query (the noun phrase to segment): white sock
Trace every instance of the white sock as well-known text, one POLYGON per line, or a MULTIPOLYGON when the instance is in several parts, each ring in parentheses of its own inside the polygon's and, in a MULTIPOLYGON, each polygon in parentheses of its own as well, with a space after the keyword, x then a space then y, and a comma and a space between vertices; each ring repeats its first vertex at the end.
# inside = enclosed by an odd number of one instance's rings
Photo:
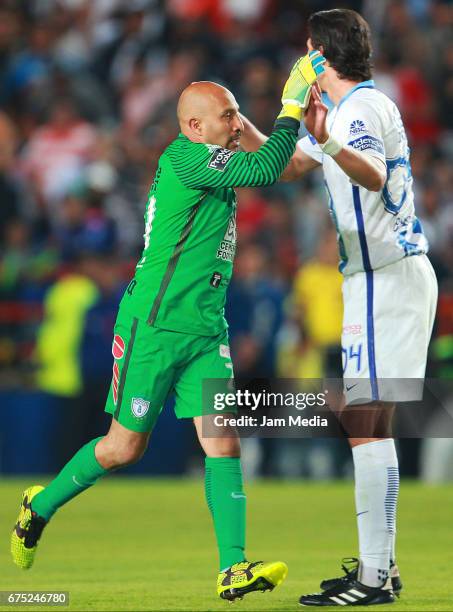
POLYGON ((396 554, 395 550, 396 542, 396 524, 395 527, 394 532, 392 535, 392 543, 390 559, 391 564, 396 564, 396 554))
POLYGON ((359 581, 369 586, 376 587, 382 586, 388 578, 390 559, 392 552, 393 537, 396 532, 396 508, 399 485, 398 461, 393 439, 384 439, 356 446, 352 449, 355 472, 355 494, 360 556, 359 581))

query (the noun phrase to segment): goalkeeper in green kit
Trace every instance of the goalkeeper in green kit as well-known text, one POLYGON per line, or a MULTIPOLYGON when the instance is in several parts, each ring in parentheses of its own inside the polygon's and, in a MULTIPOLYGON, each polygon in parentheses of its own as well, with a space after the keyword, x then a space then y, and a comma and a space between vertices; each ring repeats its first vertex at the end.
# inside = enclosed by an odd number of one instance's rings
POLYGON ((308 103, 312 84, 323 71, 324 58, 316 51, 298 60, 292 70, 283 92, 283 105, 270 138, 256 153, 238 152, 243 126, 235 98, 227 89, 211 82, 193 82, 181 94, 178 105, 178 118, 182 132, 163 152, 150 190, 145 216, 145 241, 143 253, 121 302, 115 327, 112 351, 114 359, 112 381, 105 410, 113 415, 109 433, 83 446, 47 487, 32 486, 23 493, 19 516, 11 537, 11 549, 14 562, 23 569, 31 567, 43 528, 58 509, 111 471, 139 460, 147 446, 150 435, 168 395, 174 390, 176 398, 175 412, 178 418, 193 418, 200 443, 205 453, 205 485, 207 502, 213 518, 220 559, 217 593, 224 599, 233 600, 251 591, 272 589, 284 580, 288 570, 284 563, 248 562, 245 556, 245 526, 246 498, 243 491, 239 440, 236 435, 214 438, 203 437, 201 418, 213 418, 214 408, 203 406, 202 381, 206 378, 230 380, 232 371, 224 309, 226 291, 231 277, 236 239, 236 201, 234 187, 270 185, 277 181, 294 152, 300 122, 308 103))

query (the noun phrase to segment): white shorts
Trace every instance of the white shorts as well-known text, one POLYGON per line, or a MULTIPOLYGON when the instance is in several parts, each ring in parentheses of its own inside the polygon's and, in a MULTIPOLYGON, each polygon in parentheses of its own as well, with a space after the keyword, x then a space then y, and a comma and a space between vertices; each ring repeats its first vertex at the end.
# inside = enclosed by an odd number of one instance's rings
POLYGON ((434 271, 426 255, 414 255, 374 271, 358 273, 345 277, 343 285, 344 314, 342 337, 342 347, 344 388, 347 404, 359 404, 377 400, 384 401, 410 401, 422 399, 423 381, 425 375, 428 347, 435 317, 437 301, 437 282, 434 271))

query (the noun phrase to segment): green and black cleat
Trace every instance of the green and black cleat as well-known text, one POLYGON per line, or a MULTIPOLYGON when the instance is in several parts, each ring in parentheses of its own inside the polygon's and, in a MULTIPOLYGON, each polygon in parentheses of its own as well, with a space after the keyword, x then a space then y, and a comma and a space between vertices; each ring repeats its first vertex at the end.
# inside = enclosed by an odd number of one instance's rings
POLYGON ((42 486, 37 485, 30 487, 24 491, 21 502, 19 515, 11 536, 11 551, 14 563, 22 569, 28 569, 33 565, 39 539, 47 522, 32 511, 31 504, 32 498, 43 490, 42 486))

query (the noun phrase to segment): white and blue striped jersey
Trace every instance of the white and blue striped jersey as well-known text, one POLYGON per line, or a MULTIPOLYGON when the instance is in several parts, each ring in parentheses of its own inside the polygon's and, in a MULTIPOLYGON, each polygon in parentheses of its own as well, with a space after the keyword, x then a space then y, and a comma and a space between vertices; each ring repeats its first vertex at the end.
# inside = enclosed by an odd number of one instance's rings
POLYGON ((373 80, 358 83, 330 112, 327 119, 328 130, 336 140, 383 161, 387 169, 387 178, 384 188, 379 192, 373 192, 355 184, 351 180, 329 155, 324 155, 314 139, 309 135, 298 141, 300 149, 323 166, 324 176, 329 199, 330 212, 337 229, 340 257, 340 270, 345 276, 361 271, 375 270, 409 256, 428 252, 428 244, 414 210, 413 182, 409 158, 409 147, 400 114, 396 106, 386 95, 375 89, 373 80))

